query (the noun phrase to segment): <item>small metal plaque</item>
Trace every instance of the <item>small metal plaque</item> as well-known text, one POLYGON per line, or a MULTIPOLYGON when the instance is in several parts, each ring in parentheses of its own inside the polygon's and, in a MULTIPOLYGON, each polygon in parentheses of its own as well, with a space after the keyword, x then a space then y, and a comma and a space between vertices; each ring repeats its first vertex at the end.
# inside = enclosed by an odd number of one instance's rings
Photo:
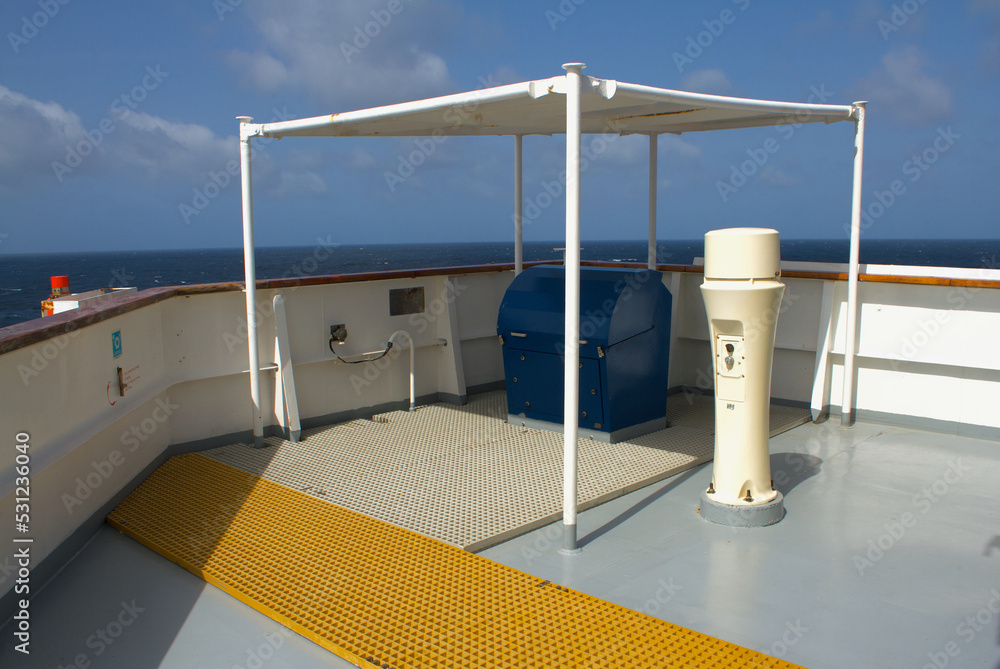
POLYGON ((425 311, 425 301, 424 286, 411 288, 393 289, 389 290, 389 302, 390 316, 398 316, 422 313, 425 311))

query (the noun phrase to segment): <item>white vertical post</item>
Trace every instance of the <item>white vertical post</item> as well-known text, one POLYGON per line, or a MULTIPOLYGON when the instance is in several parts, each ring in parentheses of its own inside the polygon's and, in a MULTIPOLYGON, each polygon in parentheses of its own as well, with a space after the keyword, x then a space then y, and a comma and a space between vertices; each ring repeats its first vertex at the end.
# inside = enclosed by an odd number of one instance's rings
POLYGON ((515 177, 514 192, 515 204, 514 211, 515 233, 515 275, 519 275, 523 268, 523 228, 522 173, 522 161, 523 135, 515 135, 515 177))
POLYGON ((393 342, 398 336, 402 336, 406 338, 410 350, 409 369, 409 387, 410 399, 409 412, 415 411, 415 345, 411 335, 406 330, 399 330, 390 335, 388 342, 393 342))
POLYGON ((253 222, 251 161, 251 133, 256 132, 252 117, 242 116, 237 118, 240 123, 240 150, 243 226, 245 274, 245 286, 248 339, 248 355, 252 411, 254 448, 264 447, 261 406, 260 373, 256 316, 256 287, 253 222))
POLYGON ((564 336, 564 471, 563 494, 563 553, 574 553, 579 551, 577 543, 577 481, 579 389, 580 231, 581 169, 581 69, 586 66, 581 63, 569 63, 562 66, 566 69, 566 176, 565 309, 564 336))
POLYGON ((297 443, 301 435, 301 426, 294 377, 293 364, 290 347, 290 340, 288 332, 285 302, 282 295, 276 294, 272 300, 275 322, 277 359, 278 369, 276 374, 277 380, 276 386, 280 386, 282 406, 287 417, 287 424, 290 442, 297 443))
POLYGON ((656 190, 657 184, 657 147, 658 134, 651 134, 649 138, 649 167, 648 244, 648 269, 655 270, 657 257, 656 249, 657 241, 657 194, 656 190))
POLYGON ((856 120, 851 229, 847 310, 841 419, 841 425, 846 428, 852 424, 853 402, 853 389, 856 372, 855 363, 858 310, 858 285, 860 234, 860 222, 862 202, 862 182, 865 116, 865 107, 867 101, 854 102, 856 120))

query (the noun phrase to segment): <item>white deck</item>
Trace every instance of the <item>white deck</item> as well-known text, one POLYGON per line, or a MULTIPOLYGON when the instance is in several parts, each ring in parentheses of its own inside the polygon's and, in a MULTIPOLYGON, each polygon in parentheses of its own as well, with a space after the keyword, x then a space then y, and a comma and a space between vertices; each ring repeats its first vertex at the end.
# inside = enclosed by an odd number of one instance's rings
MULTIPOLYGON (((696 513, 699 495, 710 479, 710 463, 618 498, 580 514, 581 553, 572 557, 559 554, 559 525, 544 527, 481 552, 488 558, 638 610, 815 669, 853 667, 923 667, 936 659, 956 667, 998 667, 1000 663, 1000 455, 997 442, 863 423, 844 431, 830 422, 800 426, 770 440, 775 484, 785 494, 787 517, 773 527, 740 531, 707 523, 696 513)), ((28 664, 6 644, 0 650, 0 666, 69 666, 80 653, 96 667, 255 667, 254 653, 266 667, 348 666, 304 639, 284 635, 280 626, 107 527, 32 602, 33 652, 28 664), (109 629, 127 603, 144 609, 98 657, 95 631, 109 629)))
MULTIPOLYGON (((283 485, 474 552, 561 518, 562 434, 508 424, 506 396, 502 390, 474 396, 465 407, 440 403, 419 407, 415 412, 397 411, 305 432, 299 444, 269 437, 267 448, 253 449, 241 443, 206 451, 209 457, 283 485)), ((585 509, 710 460, 714 449, 714 418, 712 397, 676 394, 668 402, 669 428, 616 444, 580 439, 580 509, 585 509)), ((809 420, 808 410, 776 405, 772 407, 772 434, 809 420)))

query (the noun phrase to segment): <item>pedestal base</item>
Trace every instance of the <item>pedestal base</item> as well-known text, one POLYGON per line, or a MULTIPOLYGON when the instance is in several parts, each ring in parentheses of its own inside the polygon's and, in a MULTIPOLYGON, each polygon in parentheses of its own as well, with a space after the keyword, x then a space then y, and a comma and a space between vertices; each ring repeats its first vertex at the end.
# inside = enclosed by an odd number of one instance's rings
POLYGON ((783 496, 779 491, 776 498, 768 503, 757 505, 750 504, 740 505, 727 504, 715 501, 712 496, 703 491, 701 497, 700 515, 707 520, 717 524, 735 527, 760 527, 774 524, 778 522, 784 517, 783 496))

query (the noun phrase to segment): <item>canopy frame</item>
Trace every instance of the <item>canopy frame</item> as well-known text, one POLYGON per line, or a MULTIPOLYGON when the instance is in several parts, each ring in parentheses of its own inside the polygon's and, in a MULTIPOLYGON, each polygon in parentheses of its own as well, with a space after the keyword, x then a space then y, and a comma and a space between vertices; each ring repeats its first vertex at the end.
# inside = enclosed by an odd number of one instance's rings
POLYGON ((677 91, 583 76, 584 63, 566 63, 564 75, 464 93, 337 114, 256 125, 251 117, 237 117, 239 124, 250 388, 255 446, 263 445, 256 302, 251 165, 252 137, 338 136, 342 137, 515 136, 514 213, 515 273, 523 269, 522 151, 524 135, 566 134, 566 180, 565 263, 566 269, 564 401, 563 553, 579 553, 577 534, 577 421, 565 418, 578 415, 580 257, 581 135, 594 133, 643 134, 649 136, 649 205, 647 266, 656 267, 657 143, 660 134, 821 122, 828 124, 852 119, 855 123, 851 230, 845 356, 841 421, 846 427, 852 423, 858 298, 857 294, 865 108, 865 102, 835 105, 756 100, 677 91))

